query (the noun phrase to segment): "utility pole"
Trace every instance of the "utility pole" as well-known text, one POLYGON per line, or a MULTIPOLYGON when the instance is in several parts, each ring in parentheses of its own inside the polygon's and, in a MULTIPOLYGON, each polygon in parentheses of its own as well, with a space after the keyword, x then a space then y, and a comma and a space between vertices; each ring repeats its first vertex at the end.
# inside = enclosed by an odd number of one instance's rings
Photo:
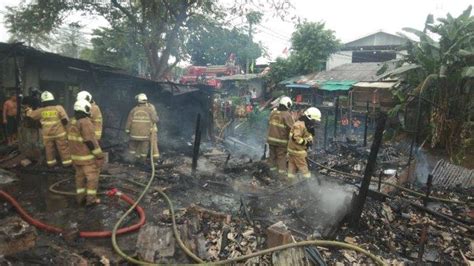
MULTIPOLYGON (((253 21, 251 20, 247 21, 249 22, 249 30, 248 34, 250 42, 251 44, 252 42, 252 31, 253 21)), ((245 73, 248 74, 249 74, 250 68, 250 59, 247 55, 246 62, 246 69, 245 73)))

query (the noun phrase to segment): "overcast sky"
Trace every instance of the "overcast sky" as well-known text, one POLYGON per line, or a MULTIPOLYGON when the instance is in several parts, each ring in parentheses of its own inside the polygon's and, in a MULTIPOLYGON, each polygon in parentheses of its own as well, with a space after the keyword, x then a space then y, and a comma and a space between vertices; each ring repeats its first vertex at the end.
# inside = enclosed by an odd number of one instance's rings
MULTIPOLYGON (((400 32, 402 27, 410 27, 422 29, 426 16, 430 13, 438 17, 445 16, 448 12, 457 16, 471 4, 473 0, 400 0, 394 1, 372 0, 329 0, 325 1, 311 0, 292 0, 294 7, 293 13, 298 16, 309 21, 324 21, 328 27, 336 32, 336 36, 343 42, 348 42, 381 30, 390 33, 400 32)), ((272 60, 281 54, 285 47, 289 47, 289 39, 293 30, 293 24, 269 17, 265 17, 261 25, 257 27, 255 37, 256 41, 261 41, 268 50, 269 55, 272 60)), ((0 5, 0 41, 7 41, 9 37, 3 22, 4 6, 20 4, 21 0, 1 0, 0 5)), ((84 31, 89 32, 98 25, 107 25, 103 21, 96 19, 82 19, 78 16, 74 16, 71 20, 80 20, 83 24, 89 20, 89 26, 84 31)), ((243 22, 239 19, 235 19, 231 22, 238 25, 243 22)))

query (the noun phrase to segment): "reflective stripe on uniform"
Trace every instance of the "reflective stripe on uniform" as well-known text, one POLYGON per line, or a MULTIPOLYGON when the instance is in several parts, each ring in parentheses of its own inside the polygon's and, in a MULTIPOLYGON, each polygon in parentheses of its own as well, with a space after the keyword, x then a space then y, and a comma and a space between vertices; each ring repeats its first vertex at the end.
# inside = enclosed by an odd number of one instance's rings
POLYGON ((296 142, 299 144, 303 144, 304 143, 304 139, 301 139, 296 142))
POLYGON ((287 149, 290 154, 295 154, 302 155, 306 154, 306 151, 304 150, 300 151, 298 150, 294 150, 289 148, 287 149))
POLYGON ((155 158, 159 158, 159 154, 153 154, 154 159, 155 158))
POLYGON ((54 125, 60 123, 60 120, 56 120, 54 121, 42 121, 41 124, 44 125, 54 125))
POLYGON ((84 142, 84 139, 80 136, 73 135, 69 134, 68 136, 68 140, 80 142, 84 142))
POLYGON ((140 154, 141 157, 146 157, 148 155, 146 154, 140 154))
POLYGON ((61 163, 64 165, 68 165, 72 164, 72 160, 66 160, 61 163))
POLYGON ((126 128, 125 132, 128 133, 131 131, 127 129, 126 128))
POLYGON ((149 123, 152 121, 150 120, 137 119, 133 119, 132 122, 143 123, 149 123))
POLYGON ((137 152, 130 150, 129 153, 131 154, 135 154, 137 152))
POLYGON ((130 135, 131 138, 138 139, 148 140, 149 137, 147 136, 142 136, 130 135))
POLYGON ((272 167, 271 166, 270 171, 276 171, 277 169, 277 167, 272 167))
POLYGON ((283 174, 287 171, 284 170, 278 170, 278 173, 283 174))
POLYGON ((71 155, 72 160, 77 161, 84 161, 91 160, 95 159, 94 155, 86 155, 82 156, 76 155, 71 155))
POLYGON ((61 137, 66 136, 66 132, 64 132, 57 135, 53 136, 43 136, 43 139, 53 139, 61 137))
POLYGON ((268 137, 267 140, 270 141, 279 143, 286 144, 288 143, 288 140, 285 139, 285 140, 272 137, 268 137))
POLYGON ((95 131, 95 135, 96 137, 100 137, 102 135, 102 131, 95 131))
POLYGON ((97 118, 92 120, 94 122, 102 122, 103 121, 102 118, 97 118))
POLYGON ((97 148, 93 150, 92 149, 92 154, 97 155, 101 154, 102 152, 101 148, 99 148, 101 147, 97 148))
POLYGON ((49 165, 52 165, 57 163, 57 162, 54 158, 54 160, 47 161, 48 166, 49 165))
POLYGON ((308 173, 304 173, 303 176, 305 178, 310 178, 311 177, 311 173, 309 171, 308 173))
POLYGON ((272 121, 270 121, 270 124, 274 126, 282 128, 286 128, 285 124, 280 123, 272 121))
POLYGON ((97 194, 97 190, 89 189, 86 190, 87 195, 96 195, 97 194))
POLYGON ((76 191, 77 194, 81 194, 86 192, 86 189, 84 188, 77 188, 76 191))
POLYGON ((294 174, 288 173, 288 178, 292 178, 291 179, 296 177, 296 175, 294 174))

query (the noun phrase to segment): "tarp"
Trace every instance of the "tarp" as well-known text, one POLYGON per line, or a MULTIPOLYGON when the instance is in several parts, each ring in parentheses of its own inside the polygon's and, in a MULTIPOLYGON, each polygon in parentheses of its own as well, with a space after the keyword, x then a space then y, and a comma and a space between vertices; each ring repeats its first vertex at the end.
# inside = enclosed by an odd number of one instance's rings
POLYGON ((352 85, 356 83, 358 81, 327 81, 323 83, 322 84, 319 89, 327 91, 347 91, 351 89, 352 85))
POLYGON ((289 88, 296 88, 307 89, 311 88, 311 86, 307 84, 287 84, 286 87, 289 88))

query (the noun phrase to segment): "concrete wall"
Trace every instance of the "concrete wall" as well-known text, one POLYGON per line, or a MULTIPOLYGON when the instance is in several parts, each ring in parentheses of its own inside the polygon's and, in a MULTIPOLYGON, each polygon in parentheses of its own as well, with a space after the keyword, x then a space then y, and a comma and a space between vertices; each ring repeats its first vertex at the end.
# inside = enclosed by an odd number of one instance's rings
POLYGON ((330 56, 330 57, 326 63, 326 70, 330 70, 338 66, 352 62, 352 51, 340 51, 336 53, 330 56))

